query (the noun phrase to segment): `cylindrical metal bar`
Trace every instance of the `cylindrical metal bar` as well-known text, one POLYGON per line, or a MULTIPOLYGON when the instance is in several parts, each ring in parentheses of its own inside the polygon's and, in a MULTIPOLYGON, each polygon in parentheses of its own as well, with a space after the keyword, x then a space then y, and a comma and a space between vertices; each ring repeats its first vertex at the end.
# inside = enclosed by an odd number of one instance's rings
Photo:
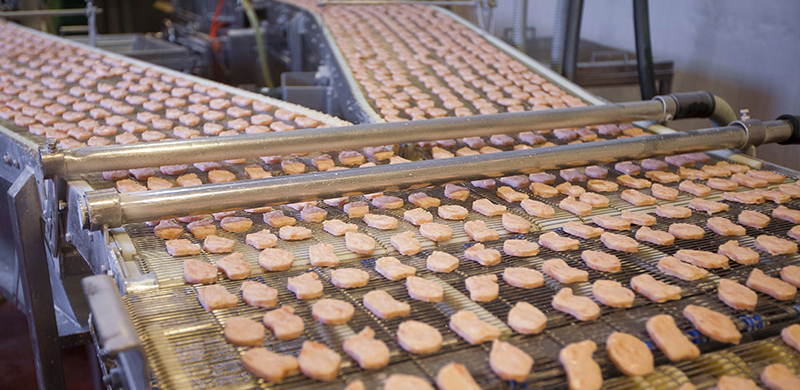
POLYGON ((647 120, 663 121, 667 115, 674 114, 674 105, 669 104, 670 99, 550 110, 467 117, 455 117, 409 122, 366 124, 342 127, 289 131, 231 137, 217 137, 154 143, 69 149, 50 154, 46 153, 41 154, 45 177, 50 177, 104 171, 211 161, 219 161, 235 157, 242 158, 349 149, 371 146, 490 135, 500 133, 511 133, 598 124, 647 120))
MULTIPOLYGON (((86 204, 81 206, 86 212, 85 218, 91 229, 98 229, 105 225, 113 227, 126 223, 141 222, 190 215, 330 198, 428 185, 534 172, 545 169, 554 169, 624 160, 639 159, 670 154, 742 147, 748 143, 748 132, 740 126, 723 127, 615 140, 452 158, 329 172, 323 172, 201 186, 118 194, 112 192, 98 191, 87 193, 86 204)), ((769 135, 765 138, 778 142, 790 136, 786 121, 764 122, 769 135)))
POLYGON ((635 38, 637 62, 638 74, 642 99, 652 99, 657 93, 653 61, 649 19, 648 0, 634 0, 633 5, 635 32, 635 38))
POLYGON ((766 122, 763 124, 767 127, 767 131, 764 140, 762 144, 774 143, 778 143, 783 142, 787 140, 793 136, 795 130, 793 126, 787 122, 782 120, 771 122, 766 122))
POLYGON ((551 67, 560 74, 563 74, 563 60, 569 13, 569 8, 571 0, 558 0, 556 7, 556 13, 551 44, 551 67))
MULTIPOLYGON (((64 9, 42 10, 18 11, 6 11, 0 12, 0 17, 13 19, 18 18, 48 17, 80 16, 87 16, 87 8, 78 8, 76 9, 64 9)), ((102 9, 96 7, 92 7, 95 13, 102 13, 102 9)))
POLYGON ((580 35, 583 7, 583 0, 571 0, 569 6, 563 60, 563 67, 562 74, 570 80, 575 81, 577 73, 577 65, 579 53, 580 35))
POLYGON ((489 6, 488 13, 488 27, 486 31, 490 34, 493 35, 495 34, 495 28, 496 22, 494 10, 496 6, 495 4, 494 6, 490 4, 489 6))
POLYGON ((515 47, 521 51, 525 52, 526 48, 527 18, 528 0, 514 0, 512 7, 513 12, 512 17, 512 41, 515 47))
POLYGON ((485 31, 486 30, 485 26, 485 22, 483 8, 483 4, 482 0, 474 0, 473 3, 474 12, 476 16, 477 22, 480 29, 485 31))
POLYGON ((89 37, 89 42, 90 46, 96 47, 97 32, 96 17, 96 9, 90 0, 87 4, 88 25, 89 31, 88 33, 89 37))

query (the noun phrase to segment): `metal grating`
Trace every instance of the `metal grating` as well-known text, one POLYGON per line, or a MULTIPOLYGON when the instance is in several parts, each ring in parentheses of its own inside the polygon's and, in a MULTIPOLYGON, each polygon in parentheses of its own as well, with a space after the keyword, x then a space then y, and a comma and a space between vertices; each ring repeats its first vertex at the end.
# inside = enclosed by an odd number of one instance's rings
POLYGON ((796 375, 800 375, 800 353, 787 345, 778 336, 768 338, 737 346, 731 347, 725 350, 702 355, 698 360, 676 364, 675 368, 686 375, 698 389, 710 389, 715 387, 718 378, 722 376, 736 376, 743 377, 753 380, 762 388, 768 388, 760 379, 761 372, 767 365, 779 363, 785 365, 796 375))
MULTIPOLYGON (((727 268, 710 270, 710 277, 690 283, 662 274, 655 266, 659 259, 680 249, 714 250, 728 239, 707 231, 701 240, 676 240, 675 245, 663 247, 641 242, 637 254, 608 251, 598 239, 580 239, 579 251, 555 252, 542 247, 538 255, 524 259, 502 255, 501 265, 485 267, 463 258, 463 251, 473 244, 463 233, 463 221, 441 221, 430 208, 436 220, 454 227, 454 239, 441 243, 424 242, 422 252, 412 256, 400 256, 389 242, 392 234, 417 228, 401 220, 403 211, 416 207, 407 203, 399 210, 372 210, 398 218, 402 227, 388 232, 371 229, 360 220, 350 220, 340 207, 319 205, 329 211, 329 218, 338 218, 357 224, 360 230, 375 238, 379 245, 373 256, 357 256, 344 249, 343 239, 323 232, 320 224, 297 223, 311 228, 315 235, 305 242, 279 243, 297 255, 296 268, 282 273, 264 273, 257 265, 257 251, 243 244, 244 234, 228 236, 237 240, 237 251, 250 250, 244 257, 254 266, 254 278, 280 290, 279 302, 293 305, 306 322, 306 332, 300 339, 280 344, 268 336, 264 346, 295 355, 306 338, 322 342, 343 355, 343 365, 335 382, 315 382, 298 374, 277 385, 254 380, 238 363, 242 349, 229 346, 220 336, 226 319, 237 314, 258 320, 265 310, 239 304, 238 308, 205 313, 195 299, 195 287, 182 285, 179 260, 170 258, 146 225, 128 226, 143 262, 142 268, 155 271, 164 289, 125 297, 148 350, 159 384, 164 388, 228 386, 239 388, 340 388, 357 379, 375 388, 392 372, 412 373, 433 380, 439 368, 453 360, 465 364, 482 388, 497 389, 526 387, 565 388, 565 378, 557 353, 568 343, 592 338, 599 345, 594 357, 603 369, 606 388, 676 388, 689 381, 702 388, 712 386, 722 371, 756 377, 760 347, 749 350, 746 346, 775 345, 774 339, 762 340, 784 326, 798 321, 798 299, 781 302, 761 293, 755 312, 732 310, 716 298, 716 285, 721 277, 743 282, 756 266, 774 277, 784 265, 800 264, 800 256, 763 256, 755 267, 733 263, 727 268), (591 283, 599 279, 612 279, 628 287, 631 277, 644 273, 682 288, 682 300, 657 304, 637 294, 633 307, 625 310, 601 306, 602 314, 597 321, 581 322, 550 307, 553 294, 563 285, 545 275, 545 285, 532 289, 519 289, 502 282, 502 270, 509 266, 540 268, 545 259, 560 257, 570 265, 589 272, 589 282, 570 284, 576 294, 591 297, 591 283), (484 320, 501 328, 502 336, 534 357, 535 363, 527 384, 506 383, 495 376, 487 364, 490 344, 471 346, 448 328, 449 316, 461 309, 473 310, 484 320), (429 356, 416 356, 407 353, 396 345, 396 330, 405 317, 386 321, 378 319, 362 306, 363 295, 378 288, 411 305, 413 318, 435 327, 445 337, 441 351, 429 356), (325 286, 325 295, 350 302, 356 309, 356 317, 346 325, 334 326, 320 325, 310 317, 310 301, 298 301, 285 288, 287 277, 303 272, 318 272, 325 286), (605 340, 612 331, 628 332, 649 344, 653 350, 657 368, 655 372, 643 378, 627 378, 616 369, 605 352, 605 340), (656 314, 672 314, 680 328, 704 351, 696 361, 673 364, 655 347, 645 329, 646 320, 656 314), (410 299, 403 281, 388 281, 374 270, 374 260, 387 254, 417 269, 417 275, 443 284, 446 299, 440 303, 426 303, 410 299), (349 290, 336 289, 329 282, 330 270, 303 266, 309 244, 330 241, 342 261, 340 267, 357 267, 371 274, 368 286, 349 290), (341 341, 362 329, 368 324, 392 351, 391 365, 379 371, 363 371, 341 351, 341 341), (704 338, 680 313, 689 304, 704 306, 730 316, 743 334, 742 346, 734 347, 704 338), (514 333, 505 324, 509 309, 522 300, 539 307, 548 317, 548 325, 542 334, 525 336, 514 333), (488 272, 499 276, 500 298, 491 302, 471 302, 463 279, 488 272), (617 255, 623 263, 622 272, 611 274, 592 270, 579 258, 582 249, 602 250, 617 255), (426 257, 434 250, 446 251, 460 258, 459 268, 450 274, 435 274, 426 269, 426 257)), ((490 191, 466 185, 473 192, 465 202, 444 198, 441 186, 394 194, 405 199, 408 193, 423 191, 442 200, 442 204, 459 204, 469 209, 473 200, 484 197, 533 222, 537 230, 517 236, 501 230, 501 240, 482 243, 501 252, 504 240, 513 238, 534 241, 547 230, 566 235, 559 227, 569 220, 592 220, 563 213, 558 224, 529 217, 517 205, 507 203, 490 191)), ((741 244, 752 247, 753 238, 761 234, 783 235, 793 225, 774 219, 766 229, 747 229, 747 235, 738 238, 741 244)), ((609 193, 612 205, 601 213, 615 215, 624 210, 652 211, 654 207, 636 209, 609 193)), ((694 213, 688 220, 676 221, 659 218, 655 229, 666 230, 672 222, 684 222, 704 226, 709 215, 694 213)), ((714 215, 734 219, 742 208, 754 208, 769 214, 777 205, 767 203, 754 206, 731 205, 731 211, 714 215)), ((469 219, 480 218, 497 229, 500 217, 486 218, 471 211, 469 219)), ((267 227, 257 215, 253 215, 254 231, 267 227)), ((222 284, 234 292, 240 283, 223 280, 222 284)), ((293 209, 281 207, 289 215, 299 217, 293 209)), ((800 202, 794 199, 787 207, 800 208, 800 202)), ((666 203, 686 204, 689 198, 666 203)), ((216 258, 205 254, 203 260, 213 262, 216 258)), ((620 233, 633 236, 636 228, 620 233)), ((540 199, 552 205, 554 199, 540 199)))

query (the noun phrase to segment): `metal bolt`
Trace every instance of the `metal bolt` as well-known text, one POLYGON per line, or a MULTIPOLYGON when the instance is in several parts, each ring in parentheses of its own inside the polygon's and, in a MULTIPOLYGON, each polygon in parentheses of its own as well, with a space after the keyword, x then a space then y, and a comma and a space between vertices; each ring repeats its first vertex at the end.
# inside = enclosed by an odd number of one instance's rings
POLYGON ((740 120, 744 121, 750 119, 749 113, 749 109, 742 109, 738 112, 740 112, 740 120))
POLYGON ((58 209, 61 211, 65 210, 67 207, 67 203, 65 201, 61 200, 59 200, 58 203, 58 209))
POLYGON ((69 232, 68 231, 65 235, 65 238, 66 242, 71 243, 73 238, 73 234, 69 232))
POLYGON ((56 151, 55 150, 57 146, 57 140, 54 138, 47 138, 45 141, 45 143, 50 152, 56 151))
POLYGON ((12 161, 12 160, 9 154, 5 154, 3 157, 4 164, 11 165, 12 161))

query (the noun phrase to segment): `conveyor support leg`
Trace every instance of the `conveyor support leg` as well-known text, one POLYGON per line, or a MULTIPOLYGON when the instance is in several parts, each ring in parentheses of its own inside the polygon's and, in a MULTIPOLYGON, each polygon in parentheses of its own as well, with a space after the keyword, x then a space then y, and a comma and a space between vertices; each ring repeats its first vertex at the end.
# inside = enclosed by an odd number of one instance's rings
POLYGON ((50 272, 44 247, 42 210, 33 169, 28 167, 15 181, 6 194, 11 220, 11 229, 14 233, 16 260, 28 322, 39 389, 65 389, 60 346, 50 279, 50 272))

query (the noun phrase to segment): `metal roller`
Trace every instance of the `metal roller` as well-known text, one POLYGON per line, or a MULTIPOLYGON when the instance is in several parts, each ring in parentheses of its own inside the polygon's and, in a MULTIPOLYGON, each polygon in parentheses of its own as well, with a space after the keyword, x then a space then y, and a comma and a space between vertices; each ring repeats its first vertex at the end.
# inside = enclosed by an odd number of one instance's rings
POLYGON ((783 142, 791 138, 796 130, 788 121, 780 120, 770 122, 748 121, 747 127, 741 123, 731 126, 616 140, 443 159, 331 172, 324 172, 201 186, 119 194, 115 189, 86 193, 85 204, 74 205, 83 209, 83 225, 95 231, 105 226, 114 227, 127 223, 143 222, 167 218, 330 198, 436 184, 534 172, 541 170, 587 165, 600 162, 636 159, 672 154, 722 149, 738 149, 750 145, 752 140, 767 142, 783 142))

